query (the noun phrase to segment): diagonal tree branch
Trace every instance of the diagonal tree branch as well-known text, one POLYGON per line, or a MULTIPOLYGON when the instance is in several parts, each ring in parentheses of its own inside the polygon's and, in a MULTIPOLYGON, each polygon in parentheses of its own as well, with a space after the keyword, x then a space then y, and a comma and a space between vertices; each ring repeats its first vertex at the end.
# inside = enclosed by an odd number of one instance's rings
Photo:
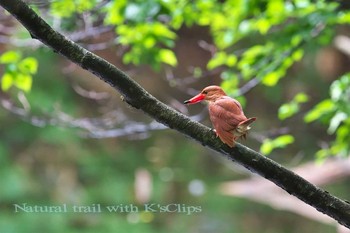
POLYGON ((39 40, 55 51, 78 65, 94 74, 120 92, 124 100, 133 107, 141 110, 159 122, 171 128, 176 130, 189 137, 194 139, 203 145, 226 156, 231 160, 241 164, 249 170, 258 174, 273 182, 284 190, 320 211, 330 216, 346 227, 350 228, 350 204, 334 196, 310 183, 301 177, 290 171, 279 164, 248 148, 238 143, 235 148, 229 148, 216 138, 209 128, 195 121, 169 107, 155 98, 124 73, 113 65, 69 40, 59 33, 54 30, 26 4, 20 0, 0 0, 0 4, 10 13, 28 30, 32 37, 39 40))

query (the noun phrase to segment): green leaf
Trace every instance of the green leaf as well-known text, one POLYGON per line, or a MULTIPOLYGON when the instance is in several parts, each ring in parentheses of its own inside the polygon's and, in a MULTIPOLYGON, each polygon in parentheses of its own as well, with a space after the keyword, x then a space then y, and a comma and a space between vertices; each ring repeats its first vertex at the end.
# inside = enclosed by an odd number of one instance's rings
POLYGON ((53 1, 51 4, 51 14, 60 17, 69 17, 76 11, 75 2, 71 0, 61 0, 59 1, 53 1))
POLYGON ((313 109, 308 112, 304 118, 304 121, 308 123, 309 123, 318 119, 322 116, 326 114, 334 111, 335 106, 334 102, 329 99, 326 99, 316 105, 313 109))
POLYGON ((294 141, 294 137, 291 135, 284 135, 280 136, 273 140, 273 143, 276 148, 281 148, 285 147, 285 146, 293 143, 294 141))
POLYGON ((333 134, 337 129, 342 122, 349 117, 348 116, 348 115, 343 112, 337 112, 332 118, 330 122, 328 130, 327 130, 329 134, 333 134))
POLYGON ((330 93, 332 100, 337 101, 340 99, 343 93, 342 82, 341 84, 340 80, 335 80, 337 81, 334 81, 330 87, 330 93))
POLYGON ((1 81, 1 89, 4 91, 6 91, 10 89, 10 88, 13 84, 13 76, 11 74, 7 73, 6 73, 2 76, 1 81))
POLYGON ((349 24, 350 22, 350 12, 340 12, 340 14, 338 16, 337 22, 340 24, 349 24))
POLYGON ((288 103, 284 104, 280 107, 278 111, 278 115, 279 119, 283 120, 292 116, 299 111, 299 109, 298 104, 297 104, 294 102, 290 103, 288 103))
POLYGON ((301 43, 303 39, 301 35, 297 34, 299 35, 294 35, 291 40, 291 45, 293 46, 297 46, 301 43))
POLYGON ((239 92, 238 84, 239 86, 239 79, 236 73, 232 72, 233 71, 226 70, 220 74, 220 76, 223 80, 222 84, 221 82, 221 87, 224 89, 227 94, 235 98, 238 98, 239 92))
POLYGON ((294 52, 293 52, 291 56, 294 61, 298 61, 301 60, 304 54, 304 50, 303 49, 299 49, 297 50, 294 52))
POLYGON ((32 76, 27 74, 17 74, 14 81, 14 85, 20 89, 26 92, 29 92, 31 88, 32 84, 32 76))
POLYGON ((267 86, 275 86, 281 77, 279 72, 275 71, 271 72, 264 76, 262 80, 262 83, 267 86))
POLYGON ((108 4, 105 6, 106 16, 104 20, 106 24, 110 24, 117 25, 121 24, 124 20, 124 16, 122 10, 123 9, 124 9, 127 3, 127 0, 116 0, 118 1, 113 1, 108 4))
POLYGON ((131 3, 133 2, 128 3, 125 9, 124 15, 126 20, 130 21, 139 22, 144 22, 148 19, 152 18, 158 13, 160 9, 160 4, 156 1, 142 1, 138 3, 131 3))
POLYGON ((285 2, 281 0, 275 0, 271 1, 268 1, 267 14, 272 17, 277 17, 275 16, 283 15, 285 11, 285 2))
POLYGON ((320 165, 324 163, 324 162, 330 154, 331 153, 329 149, 322 149, 316 152, 316 164, 320 165))
POLYGON ((253 46, 248 49, 244 52, 243 57, 255 58, 256 57, 259 55, 263 54, 265 52, 266 48, 265 46, 261 45, 256 45, 254 46, 253 46))
POLYGON ((294 137, 291 135, 285 134, 287 135, 282 135, 274 139, 265 139, 262 144, 260 148, 261 153, 265 154, 266 155, 270 154, 274 149, 279 148, 283 148, 290 144, 292 144, 294 141, 294 137))
POLYGON ((18 62, 21 58, 21 54, 19 52, 13 51, 8 51, 4 53, 0 56, 0 63, 5 64, 14 63, 18 62))
POLYGON ((282 120, 283 120, 292 116, 298 112, 300 108, 299 107, 300 103, 303 103, 308 101, 308 96, 304 93, 300 92, 302 93, 298 93, 293 99, 293 100, 288 103, 283 104, 279 109, 278 112, 278 117, 282 120))
POLYGON ((146 49, 150 49, 154 47, 155 46, 157 42, 155 38, 151 36, 147 37, 143 40, 143 45, 146 49))
POLYGON ((226 60, 226 65, 230 67, 232 67, 236 65, 237 61, 238 60, 236 55, 232 54, 228 56, 226 60))
POLYGON ((77 6, 76 5, 77 10, 79 13, 83 13, 85 11, 91 10, 92 8, 96 6, 96 0, 77 0, 76 4, 77 6))
POLYGON ((27 57, 18 63, 19 70, 22 72, 26 74, 35 74, 37 72, 38 64, 37 60, 35 58, 31 57, 27 57))
POLYGON ((308 96, 304 93, 300 92, 302 93, 298 93, 294 98, 294 100, 298 103, 304 103, 308 101, 308 96))
POLYGON ((256 27, 262 35, 265 35, 268 31, 270 29, 271 25, 270 21, 265 18, 262 18, 257 20, 255 25, 256 27))
POLYGON ((161 37, 171 39, 175 39, 177 35, 172 31, 165 25, 161 23, 157 22, 159 23, 154 23, 150 25, 151 24, 147 24, 147 30, 151 31, 152 33, 153 34, 159 37, 161 37))
POLYGON ((265 139, 267 140, 264 140, 260 148, 260 152, 265 155, 266 155, 270 154, 273 150, 274 148, 271 140, 269 139, 265 139))
POLYGON ((227 56, 226 52, 217 52, 213 58, 208 62, 207 67, 210 71, 211 70, 218 67, 219 66, 224 65, 226 62, 227 56))
POLYGON ((168 64, 172 66, 176 66, 177 64, 177 60, 175 55, 173 51, 168 49, 161 49, 159 53, 159 57, 161 62, 168 64))

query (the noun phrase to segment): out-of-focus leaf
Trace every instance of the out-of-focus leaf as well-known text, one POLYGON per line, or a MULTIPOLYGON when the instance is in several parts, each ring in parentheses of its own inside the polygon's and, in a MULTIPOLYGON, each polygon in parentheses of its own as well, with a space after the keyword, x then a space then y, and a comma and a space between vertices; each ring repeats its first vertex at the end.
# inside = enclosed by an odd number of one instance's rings
POLYGON ((0 63, 5 64, 14 63, 18 62, 21 58, 21 54, 19 52, 13 51, 8 51, 4 53, 0 56, 0 63))
POLYGON ((213 58, 208 62, 207 67, 210 71, 211 70, 217 67, 225 64, 226 62, 227 54, 224 52, 217 52, 213 58))
POLYGON ((176 66, 177 64, 177 60, 175 55, 173 51, 168 49, 161 49, 159 53, 159 57, 161 61, 162 62, 168 64, 172 66, 176 66))
POLYGON ((288 134, 286 135, 282 135, 274 139, 265 139, 262 144, 260 148, 261 153, 265 154, 266 155, 270 154, 274 149, 279 148, 283 148, 290 144, 291 144, 294 142, 294 138, 292 135, 288 135, 288 134))
POLYGON ((271 140, 269 139, 265 139, 260 148, 260 152, 265 155, 269 155, 273 150, 274 148, 271 140))
POLYGON ((52 1, 50 10, 52 15, 53 15, 64 18, 72 16, 75 13, 82 13, 86 11, 91 10, 95 5, 96 7, 96 0, 61 0, 57 1, 52 1))
POLYGON ((349 117, 348 116, 348 115, 343 112, 337 112, 332 118, 329 125, 328 132, 329 134, 333 134, 337 129, 342 122, 349 117))
POLYGON ((223 80, 222 84, 221 82, 221 87, 225 90, 227 94, 235 98, 238 98, 239 93, 238 83, 239 85, 239 79, 236 73, 228 70, 223 72, 222 72, 220 76, 223 80))
POLYGON ((341 24, 349 24, 350 22, 350 12, 340 12, 338 15, 338 23, 341 24))
POLYGON ((280 0, 275 0, 273 1, 268 1, 267 12, 267 14, 271 17, 275 17, 281 15, 283 15, 285 12, 285 7, 286 3, 284 1, 280 0))
POLYGON ((291 41, 291 45, 296 46, 300 44, 300 41, 301 43, 303 39, 301 35, 296 35, 292 37, 291 41))
POLYGON ((122 11, 122 9, 124 9, 127 3, 127 0, 115 0, 108 3, 104 8, 104 9, 106 12, 106 16, 104 20, 105 23, 108 24, 118 25, 122 23, 124 20, 124 15, 122 11))
POLYGON ((85 11, 91 10, 92 8, 96 6, 96 2, 99 0, 77 0, 76 5, 77 10, 79 13, 83 13, 85 11))
POLYGON ((337 80, 333 82, 330 88, 330 93, 332 100, 337 101, 339 100, 343 92, 341 82, 338 80, 337 80))
POLYGON ((308 96, 304 93, 300 92, 302 93, 298 93, 295 97, 294 100, 298 103, 304 103, 308 101, 308 96))
POLYGON ((294 102, 290 103, 288 103, 284 104, 280 107, 278 111, 278 115, 279 119, 283 120, 292 116, 299 111, 299 109, 298 105, 294 102))
POLYGON ((258 56, 259 55, 263 54, 266 48, 265 47, 265 46, 260 45, 256 45, 249 48, 249 49, 244 52, 243 57, 253 58, 258 56))
POLYGON ((226 65, 230 67, 232 67, 236 65, 238 59, 237 58, 234 54, 232 54, 228 56, 226 61, 226 65))
POLYGON ((29 92, 31 88, 32 84, 32 77, 33 76, 21 73, 20 73, 18 74, 17 74, 14 80, 14 85, 20 89, 26 92, 29 92))
POLYGON ((278 111, 278 117, 282 120, 283 120, 292 116, 298 112, 299 112, 300 106, 299 108, 300 103, 303 103, 308 101, 308 96, 304 93, 300 92, 302 93, 298 93, 293 99, 293 100, 288 103, 282 104, 278 111))
POLYGON ((294 137, 291 135, 284 135, 280 136, 273 140, 273 142, 275 146, 276 147, 280 148, 285 147, 285 146, 294 142, 294 137))
POLYGON ((257 20, 255 25, 257 29, 258 29, 260 33, 264 35, 265 34, 267 33, 271 26, 271 25, 270 21, 265 18, 262 18, 257 20))
POLYGON ((303 49, 299 49, 295 51, 294 51, 291 56, 292 57, 294 61, 298 61, 302 59, 300 58, 302 58, 304 54, 304 50, 303 49))
POLYGON ((7 73, 6 73, 2 76, 1 81, 1 89, 4 91, 6 91, 10 89, 10 88, 13 84, 13 76, 11 74, 7 73))
POLYGON ((158 23, 152 23, 154 24, 150 25, 150 28, 147 28, 147 30, 159 37, 162 37, 170 39, 175 39, 177 35, 165 25, 161 23, 157 22, 158 23))
POLYGON ((276 85, 279 79, 281 78, 279 73, 276 71, 272 71, 274 72, 271 72, 264 76, 263 80, 262 78, 262 83, 267 86, 272 86, 276 85))
POLYGON ((37 60, 35 58, 31 57, 27 57, 18 63, 19 70, 24 73, 31 74, 35 74, 37 72, 38 64, 37 60))
POLYGON ((146 49, 150 49, 154 47, 155 46, 157 41, 156 40, 154 37, 150 36, 148 37, 146 37, 143 42, 143 44, 146 49))
POLYGON ((145 22, 148 18, 148 20, 151 19, 159 12, 160 8, 160 4, 156 1, 140 1, 142 2, 135 3, 131 2, 126 5, 124 16, 125 14, 125 19, 129 21, 139 22, 145 22))
POLYGON ((314 121, 318 119, 325 114, 329 113, 334 111, 334 106, 335 108, 334 102, 329 99, 327 99, 317 104, 312 110, 308 112, 304 118, 304 121, 308 123, 314 121))
POLYGON ((61 17, 69 17, 73 14, 76 9, 75 4, 75 2, 71 0, 62 0, 58 1, 53 1, 51 5, 51 14, 54 15, 61 17))
POLYGON ((136 65, 143 63, 147 63, 157 70, 159 70, 161 63, 168 64, 172 66, 177 66, 177 59, 173 51, 169 50, 167 48, 173 47, 176 34, 172 31, 165 25, 159 22, 154 22, 150 23, 139 24, 134 26, 130 25, 122 25, 115 29, 119 36, 118 38, 118 42, 123 45, 130 46, 130 50, 123 55, 123 61, 125 64, 132 63, 136 65))
POLYGON ((13 51, 9 51, 0 56, 0 61, 6 65, 5 72, 1 79, 1 90, 5 91, 9 90, 13 85, 24 91, 28 92, 31 88, 32 84, 32 75, 36 73, 38 68, 38 64, 37 60, 33 57, 28 57, 21 60, 21 54, 17 52, 13 51))
POLYGON ((318 164, 322 164, 330 154, 330 151, 327 149, 322 149, 316 152, 316 163, 318 164))
POLYGON ((315 120, 319 120, 329 125, 327 132, 336 136, 336 139, 331 143, 330 147, 320 150, 317 154, 317 159, 322 161, 327 157, 331 155, 343 156, 345 157, 349 156, 350 146, 349 144, 350 138, 350 75, 349 72, 333 82, 330 87, 330 98, 323 101, 318 104, 306 115, 304 119, 307 123, 315 120))

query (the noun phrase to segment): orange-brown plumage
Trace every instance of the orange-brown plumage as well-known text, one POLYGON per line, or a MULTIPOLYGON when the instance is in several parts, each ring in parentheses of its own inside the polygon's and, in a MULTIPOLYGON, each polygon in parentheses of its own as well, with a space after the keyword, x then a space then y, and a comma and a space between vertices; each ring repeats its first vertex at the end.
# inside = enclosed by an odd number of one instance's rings
POLYGON ((190 99, 184 102, 186 104, 192 104, 197 103, 203 100, 208 101, 209 105, 209 116, 218 137, 226 144, 231 147, 235 146, 235 142, 239 137, 245 138, 250 128, 250 124, 257 119, 254 117, 249 119, 245 116, 241 106, 239 102, 232 98, 227 96, 225 92, 218 86, 208 86, 202 90, 202 92, 190 99))

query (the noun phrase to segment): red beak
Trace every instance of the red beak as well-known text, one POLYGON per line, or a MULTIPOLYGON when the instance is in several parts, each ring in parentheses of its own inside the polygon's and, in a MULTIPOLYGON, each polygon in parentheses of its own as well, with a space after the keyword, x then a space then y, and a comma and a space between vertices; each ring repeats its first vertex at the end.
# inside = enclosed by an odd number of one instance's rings
POLYGON ((204 100, 205 96, 205 95, 201 93, 188 100, 184 101, 184 104, 194 104, 199 102, 203 100, 204 100))

